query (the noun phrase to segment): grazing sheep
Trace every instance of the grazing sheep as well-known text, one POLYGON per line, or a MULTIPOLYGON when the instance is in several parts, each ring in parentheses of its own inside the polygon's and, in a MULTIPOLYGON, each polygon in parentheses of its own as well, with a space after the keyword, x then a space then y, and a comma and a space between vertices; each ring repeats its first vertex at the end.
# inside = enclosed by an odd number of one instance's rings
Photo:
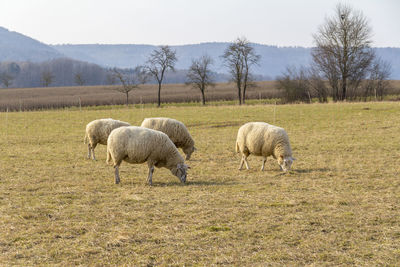
POLYGON ((107 163, 109 164, 113 163, 115 170, 115 183, 118 184, 120 182, 119 167, 122 161, 135 164, 147 162, 149 168, 148 179, 149 186, 152 184, 152 175, 154 171, 154 166, 159 168, 164 167, 170 170, 172 174, 178 177, 182 183, 186 182, 186 178, 188 166, 184 164, 184 160, 173 143, 168 137, 167 135, 159 131, 154 130, 141 127, 132 126, 128 127, 123 127, 113 130, 108 138, 107 147, 107 163))
POLYGON ((141 127, 143 127, 160 131, 168 135, 168 136, 178 149, 180 147, 186 155, 186 160, 190 159, 191 155, 196 149, 194 146, 194 141, 188 131, 185 125, 181 122, 174 119, 168 118, 147 118, 142 122, 141 127))
POLYGON ((283 171, 287 171, 290 170, 292 164, 295 159, 293 158, 290 144, 288 136, 285 130, 282 128, 262 122, 248 122, 239 128, 236 143, 236 152, 240 152, 242 156, 239 168, 240 171, 245 162, 247 170, 249 167, 247 157, 251 154, 263 157, 261 171, 263 171, 266 160, 267 157, 272 155, 277 161, 283 171))
POLYGON ((95 120, 87 124, 86 128, 86 132, 84 140, 84 144, 88 144, 88 153, 87 158, 90 159, 91 155, 91 151, 93 156, 93 160, 96 160, 94 150, 98 143, 105 145, 107 145, 107 139, 112 130, 124 126, 130 126, 130 124, 126 122, 120 121, 109 118, 107 119, 101 119, 95 120))

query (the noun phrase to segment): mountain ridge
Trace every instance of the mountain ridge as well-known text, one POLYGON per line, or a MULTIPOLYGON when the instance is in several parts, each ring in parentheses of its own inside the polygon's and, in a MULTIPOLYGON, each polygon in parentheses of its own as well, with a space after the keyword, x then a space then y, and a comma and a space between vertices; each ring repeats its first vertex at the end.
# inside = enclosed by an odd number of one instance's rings
MULTIPOLYGON (((97 64, 104 67, 132 68, 138 65, 143 65, 152 51, 157 47, 156 45, 138 44, 70 44, 48 45, 20 33, 9 30, 0 26, 0 62, 42 62, 58 58, 66 57, 76 60, 97 64)), ((307 65, 311 60, 310 52, 312 48, 308 47, 294 46, 277 46, 253 43, 256 53, 262 55, 258 66, 254 66, 253 72, 267 80, 274 79, 284 71, 287 66, 292 66, 307 65)), ((223 63, 221 56, 230 42, 204 42, 204 43, 180 45, 171 45, 172 49, 176 50, 178 59, 176 66, 177 69, 188 69, 192 59, 197 58, 206 53, 215 61, 212 67, 214 72, 223 73, 228 72, 223 63)), ((375 48, 377 55, 392 64, 392 72, 391 79, 400 79, 400 48, 394 47, 386 47, 384 48, 375 48)))
POLYGON ((0 27, 0 61, 24 61, 39 62, 49 60, 60 57, 64 56, 59 52, 55 49, 50 46, 18 32, 10 31, 4 27, 0 27))
MULTIPOLYGON (((136 66, 145 64, 147 58, 150 54, 157 46, 153 45, 119 44, 64 44, 62 45, 52 45, 53 48, 71 58, 80 60, 84 60, 107 67, 132 68, 136 66)), ((291 46, 276 46, 253 43, 256 53, 261 55, 259 65, 254 67, 254 73, 260 75, 269 80, 274 79, 284 71, 289 66, 293 66, 308 65, 311 60, 311 47, 291 46)), ((176 69, 188 69, 193 58, 197 58, 206 53, 214 60, 213 71, 220 73, 227 73, 221 57, 225 49, 230 43, 228 42, 204 42, 206 43, 170 46, 172 49, 176 50, 178 60, 176 64, 176 69)), ((392 47, 387 47, 383 48, 375 47, 376 54, 383 59, 391 63, 392 67, 391 79, 400 79, 400 48, 392 47)))

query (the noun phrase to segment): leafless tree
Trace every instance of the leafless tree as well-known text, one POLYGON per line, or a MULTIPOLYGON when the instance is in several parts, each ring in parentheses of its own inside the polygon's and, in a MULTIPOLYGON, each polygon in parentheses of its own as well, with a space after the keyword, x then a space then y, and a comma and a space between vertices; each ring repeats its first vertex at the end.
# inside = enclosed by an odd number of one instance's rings
POLYGON ((312 67, 310 67, 307 71, 308 86, 310 92, 313 97, 317 97, 320 103, 324 103, 328 102, 328 89, 326 85, 326 81, 323 78, 320 73, 316 68, 312 67))
POLYGON ((188 80, 187 84, 191 84, 195 89, 199 89, 201 93, 202 97, 202 104, 204 105, 206 104, 205 95, 205 91, 207 87, 216 85, 213 81, 213 74, 209 66, 213 64, 213 61, 211 57, 207 55, 203 55, 198 59, 194 59, 188 71, 187 76, 187 80, 188 80))
POLYGON ((76 74, 75 72, 74 79, 76 84, 80 86, 83 86, 86 82, 84 78, 83 79, 83 74, 79 72, 77 72, 76 74))
POLYGON ((53 83, 54 79, 54 76, 52 72, 50 71, 43 71, 41 74, 41 78, 42 84, 44 87, 48 87, 49 85, 53 83))
POLYGON ((153 51, 150 55, 145 67, 147 73, 151 76, 157 81, 158 85, 158 108, 161 104, 161 91, 162 83, 164 79, 166 70, 170 70, 175 71, 174 67, 177 60, 176 51, 172 50, 169 46, 160 46, 159 48, 153 51))
POLYGON ((254 49, 246 38, 242 37, 243 38, 238 38, 230 45, 226 49, 222 57, 226 66, 229 70, 231 76, 231 80, 235 83, 238 91, 238 97, 240 105, 245 103, 246 95, 246 91, 248 87, 252 85, 252 75, 250 70, 253 65, 258 64, 261 56, 256 54, 254 49))
POLYGON ((12 85, 12 83, 14 79, 15 78, 11 75, 5 72, 1 73, 0 74, 0 82, 7 88, 12 85))
POLYGON ((105 78, 106 82, 106 84, 113 85, 117 83, 117 80, 112 69, 108 70, 107 69, 107 73, 105 78))
POLYGON ((372 62, 375 56, 371 46, 371 39, 372 31, 365 16, 359 11, 354 10, 350 6, 342 4, 338 4, 335 11, 335 15, 326 19, 325 23, 319 27, 318 32, 312 36, 316 45, 312 52, 313 61, 318 68, 323 74, 324 78, 328 80, 334 102, 346 99, 349 91, 355 92, 361 83, 362 79, 366 77, 366 73, 372 62))
POLYGON ((302 67, 298 69, 295 67, 287 67, 285 72, 283 72, 281 76, 277 77, 276 82, 277 80, 277 85, 278 89, 284 90, 284 101, 289 103, 290 102, 302 101, 303 102, 311 102, 311 97, 310 86, 308 76, 308 72, 306 68, 302 67))
POLYGON ((260 55, 256 54, 254 49, 250 44, 244 37, 241 41, 242 50, 244 65, 244 71, 243 92, 243 104, 245 104, 246 94, 246 92, 247 88, 255 86, 255 83, 253 83, 253 77, 251 72, 250 69, 253 65, 258 65, 258 63, 261 57, 260 55))
POLYGON ((390 83, 388 79, 391 73, 391 65, 387 62, 379 58, 372 63, 369 73, 369 77, 367 77, 364 92, 364 100, 369 96, 373 96, 375 100, 383 100, 383 97, 388 89, 390 88, 390 83))
POLYGON ((142 83, 143 85, 146 81, 146 76, 145 72, 141 66, 137 66, 133 71, 134 72, 130 72, 126 70, 120 70, 116 68, 113 69, 113 74, 116 79, 117 80, 121 83, 122 87, 118 87, 116 90, 119 92, 124 93, 126 97, 126 105, 130 104, 129 103, 129 94, 132 90, 138 88, 142 83))

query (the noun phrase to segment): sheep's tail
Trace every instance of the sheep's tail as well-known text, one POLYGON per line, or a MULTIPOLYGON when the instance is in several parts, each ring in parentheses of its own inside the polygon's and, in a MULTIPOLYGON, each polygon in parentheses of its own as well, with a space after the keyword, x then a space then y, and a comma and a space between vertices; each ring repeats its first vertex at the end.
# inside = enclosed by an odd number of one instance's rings
POLYGON ((89 134, 85 133, 84 142, 84 144, 87 144, 88 142, 88 135, 89 134))
POLYGON ((236 153, 239 153, 239 144, 236 140, 236 153))

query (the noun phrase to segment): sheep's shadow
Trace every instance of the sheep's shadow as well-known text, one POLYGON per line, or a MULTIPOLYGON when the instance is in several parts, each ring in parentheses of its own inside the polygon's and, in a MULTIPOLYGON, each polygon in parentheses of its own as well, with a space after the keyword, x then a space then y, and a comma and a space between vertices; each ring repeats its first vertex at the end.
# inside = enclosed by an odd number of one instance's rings
POLYGON ((331 169, 327 168, 314 168, 309 169, 293 169, 287 172, 283 172, 283 171, 273 176, 275 177, 279 177, 292 174, 308 174, 316 172, 324 172, 331 171, 331 169))
POLYGON ((320 172, 324 172, 331 171, 331 169, 327 168, 311 168, 309 169, 294 169, 290 170, 290 172, 299 173, 307 173, 320 172))
POLYGON ((185 164, 190 165, 191 162, 202 162, 202 160, 198 159, 192 159, 188 160, 185 160, 185 164))
POLYGON ((235 184, 235 182, 230 180, 228 181, 218 181, 214 180, 210 181, 200 180, 192 180, 190 181, 186 181, 186 183, 174 182, 175 181, 167 182, 153 182, 152 185, 154 187, 167 187, 194 186, 211 186, 230 185, 235 184))

